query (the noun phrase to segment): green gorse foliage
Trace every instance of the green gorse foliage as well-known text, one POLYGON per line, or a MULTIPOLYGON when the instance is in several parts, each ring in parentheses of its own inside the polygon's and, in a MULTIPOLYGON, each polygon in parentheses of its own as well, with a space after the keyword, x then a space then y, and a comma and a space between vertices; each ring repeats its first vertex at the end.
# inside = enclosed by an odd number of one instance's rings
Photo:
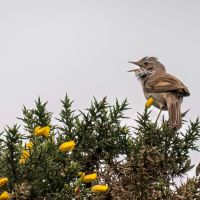
POLYGON ((0 136, 0 171, 1 177, 7 177, 10 181, 0 188, 0 194, 5 190, 11 194, 13 199, 20 200, 32 199, 37 200, 44 199, 49 200, 78 199, 83 200, 98 199, 140 200, 165 199, 198 199, 200 195, 199 192, 200 188, 199 184, 200 180, 198 176, 189 179, 181 185, 177 185, 175 178, 181 178, 195 166, 191 164, 190 155, 191 150, 200 151, 197 145, 200 135, 200 123, 198 118, 194 121, 189 121, 187 130, 179 131, 175 131, 170 128, 166 119, 159 125, 151 120, 149 109, 145 109, 143 114, 138 113, 138 117, 133 123, 134 129, 124 123, 126 117, 125 113, 128 108, 128 103, 126 99, 120 103, 117 99, 114 105, 110 105, 105 97, 99 101, 94 98, 89 108, 83 111, 77 111, 73 110, 73 100, 72 102, 67 95, 61 102, 62 107, 56 124, 52 122, 52 113, 47 110, 47 102, 43 102, 39 97, 35 102, 35 107, 30 109, 25 106, 22 109, 22 117, 18 118, 22 124, 11 127, 6 127, 0 136), (84 182, 84 176, 78 176, 79 171, 88 174, 97 173, 97 179, 87 183, 84 182), (91 188, 97 184, 104 185, 108 185, 108 191, 99 193, 91 192, 91 188), (61 145, 71 141, 75 142, 75 146, 61 151, 61 145), (26 144, 29 142, 33 145, 31 147, 26 144))

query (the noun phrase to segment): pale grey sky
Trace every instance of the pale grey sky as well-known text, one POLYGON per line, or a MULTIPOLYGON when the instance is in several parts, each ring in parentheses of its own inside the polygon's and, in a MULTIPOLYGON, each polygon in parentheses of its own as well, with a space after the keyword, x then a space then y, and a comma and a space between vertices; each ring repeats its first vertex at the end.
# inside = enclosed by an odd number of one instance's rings
MULTIPOLYGON (((17 121, 15 116, 21 116, 21 109, 23 104, 29 107, 33 106, 34 100, 40 95, 42 99, 49 101, 49 110, 57 114, 60 110, 61 105, 59 101, 68 93, 71 98, 75 100, 74 109, 82 109, 88 107, 93 96, 100 99, 107 95, 110 103, 114 103, 115 98, 123 99, 127 97, 132 109, 128 114, 133 120, 136 116, 136 111, 143 112, 145 100, 140 86, 134 76, 126 72, 133 67, 127 61, 132 60, 137 60, 145 56, 156 56, 166 67, 168 72, 176 76, 187 85, 191 93, 190 97, 184 99, 182 110, 191 109, 188 118, 195 119, 200 113, 199 103, 200 95, 199 90, 200 76, 199 78, 200 68, 198 60, 200 56, 200 1, 195 0, 115 0, 10 0, 0 0, 0 55, 1 77, 0 129, 3 130, 5 124, 11 125, 17 121)), ((193 154, 194 160, 198 162, 198 154, 193 154)), ((157 110, 153 109, 153 115, 157 115, 157 110)))

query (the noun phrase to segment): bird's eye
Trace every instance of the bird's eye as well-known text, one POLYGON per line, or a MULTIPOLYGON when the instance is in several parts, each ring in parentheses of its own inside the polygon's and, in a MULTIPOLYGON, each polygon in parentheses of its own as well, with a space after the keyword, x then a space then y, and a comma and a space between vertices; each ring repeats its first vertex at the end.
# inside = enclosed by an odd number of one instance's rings
POLYGON ((147 66, 148 66, 148 62, 144 62, 144 65, 147 66))

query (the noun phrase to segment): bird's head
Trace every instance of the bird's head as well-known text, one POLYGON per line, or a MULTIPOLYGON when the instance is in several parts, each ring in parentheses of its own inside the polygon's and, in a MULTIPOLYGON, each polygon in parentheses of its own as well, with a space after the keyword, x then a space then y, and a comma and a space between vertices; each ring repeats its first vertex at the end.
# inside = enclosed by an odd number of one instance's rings
POLYGON ((155 57, 145 57, 136 62, 132 61, 128 62, 134 64, 138 66, 139 66, 139 68, 131 70, 127 71, 129 72, 133 72, 134 71, 137 77, 143 78, 155 72, 164 72, 166 71, 164 65, 158 61, 159 60, 155 57))

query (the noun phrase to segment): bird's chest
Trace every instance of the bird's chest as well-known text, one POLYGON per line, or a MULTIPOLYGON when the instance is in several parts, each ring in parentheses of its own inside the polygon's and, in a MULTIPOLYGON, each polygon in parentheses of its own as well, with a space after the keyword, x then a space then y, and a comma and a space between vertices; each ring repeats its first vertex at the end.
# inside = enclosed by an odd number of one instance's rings
POLYGON ((158 109, 162 108, 162 110, 167 110, 166 95, 168 94, 164 93, 148 93, 144 92, 144 94, 147 100, 148 99, 151 97, 155 100, 154 101, 153 105, 158 108, 160 108, 158 109))

